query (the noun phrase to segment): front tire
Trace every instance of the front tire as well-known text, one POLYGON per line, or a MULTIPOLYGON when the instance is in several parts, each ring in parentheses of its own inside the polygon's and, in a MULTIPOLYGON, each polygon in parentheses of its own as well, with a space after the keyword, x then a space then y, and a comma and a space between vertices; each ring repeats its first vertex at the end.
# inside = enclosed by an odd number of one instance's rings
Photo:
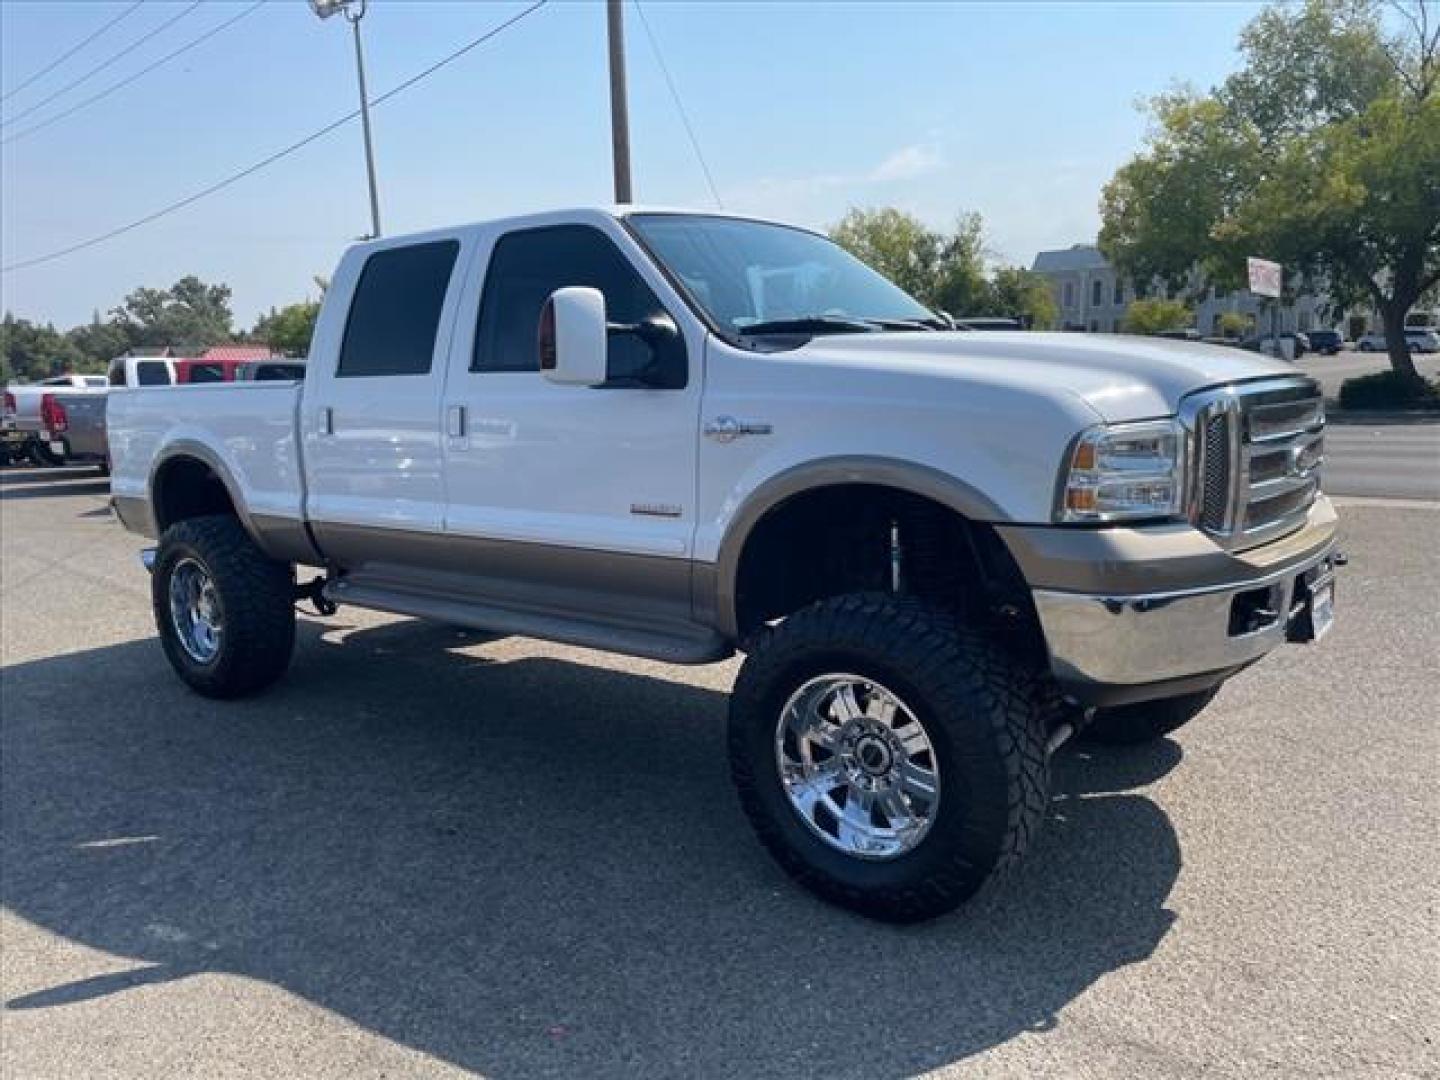
POLYGON ((278 679, 286 671, 293 649, 295 629, 293 573, 288 565, 267 558, 233 516, 213 516, 183 520, 167 529, 161 539, 152 577, 152 604, 162 646, 175 672, 194 690, 207 697, 226 699, 257 693, 278 679))
POLYGON ((760 839, 788 873, 825 899, 873 917, 901 923, 928 919, 955 908, 1024 854, 1043 821, 1049 792, 1044 712, 1034 679, 998 650, 950 616, 913 601, 883 594, 857 594, 817 602, 761 636, 742 667, 730 704, 728 756, 742 805, 760 839))
POLYGON ((1211 702, 1219 690, 1215 688, 1182 696, 1098 710, 1081 734, 1086 741, 1107 745, 1140 745, 1158 740, 1175 731, 1195 717, 1211 702))

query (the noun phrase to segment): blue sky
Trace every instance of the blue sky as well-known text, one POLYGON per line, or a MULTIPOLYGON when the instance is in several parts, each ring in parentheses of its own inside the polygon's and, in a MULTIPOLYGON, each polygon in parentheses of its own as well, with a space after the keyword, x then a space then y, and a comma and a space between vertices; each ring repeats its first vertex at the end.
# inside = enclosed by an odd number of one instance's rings
MULTIPOLYGON (((1208 87, 1234 67, 1236 34, 1258 5, 1226 3, 684 4, 650 1, 644 9, 684 101, 726 207, 824 227, 853 205, 897 205, 943 227, 964 209, 981 212, 995 257, 1028 265, 1036 250, 1094 238, 1100 186, 1142 142, 1146 123, 1135 102, 1182 80, 1208 87)), ((337 18, 321 23, 300 0, 274 0, 177 60, 53 126, 0 147, 0 256, 8 266, 132 221, 254 162, 355 108, 356 88, 349 30, 337 18)), ((383 222, 387 234, 553 206, 608 202, 611 192, 603 4, 556 1, 374 112, 383 222)), ((271 305, 302 298, 369 223, 358 120, 214 196, 120 238, 54 262, 0 276, 0 302, 14 313, 67 326, 111 307, 136 285, 167 285, 187 272, 231 284, 240 325, 271 305)), ((636 200, 703 207, 714 205, 633 7, 627 18, 636 200)), ((372 97, 518 11, 526 4, 373 0, 363 24, 372 97)), ((120 0, 0 3, 0 87, 6 92, 124 9, 120 0)), ((14 117, 183 10, 183 4, 151 0, 64 64, 2 103, 0 117, 14 117)), ((45 108, 0 129, 8 137, 128 75, 248 6, 211 0, 135 51, 45 108)))

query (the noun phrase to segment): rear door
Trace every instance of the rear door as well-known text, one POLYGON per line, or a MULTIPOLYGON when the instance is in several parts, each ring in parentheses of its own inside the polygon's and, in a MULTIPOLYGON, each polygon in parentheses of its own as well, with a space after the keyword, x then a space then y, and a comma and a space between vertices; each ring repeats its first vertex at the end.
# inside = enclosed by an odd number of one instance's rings
POLYGON ((445 509, 440 413, 448 347, 458 301, 465 244, 459 234, 365 249, 344 261, 331 288, 352 303, 326 308, 317 327, 313 356, 326 358, 313 367, 303 395, 301 425, 308 493, 307 511, 322 549, 350 569, 377 560, 405 563, 422 561, 425 540, 442 531, 445 509), (370 537, 381 532, 384 544, 370 537))

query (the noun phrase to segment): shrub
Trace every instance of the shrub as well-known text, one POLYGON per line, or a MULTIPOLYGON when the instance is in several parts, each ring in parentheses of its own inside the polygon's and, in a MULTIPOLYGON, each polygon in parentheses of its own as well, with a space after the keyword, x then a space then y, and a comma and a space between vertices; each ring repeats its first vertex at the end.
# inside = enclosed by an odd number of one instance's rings
POLYGON ((1424 379, 1411 380, 1393 371, 1385 371, 1346 380, 1341 386, 1339 400, 1341 408, 1349 410, 1378 409, 1440 409, 1440 385, 1424 379))

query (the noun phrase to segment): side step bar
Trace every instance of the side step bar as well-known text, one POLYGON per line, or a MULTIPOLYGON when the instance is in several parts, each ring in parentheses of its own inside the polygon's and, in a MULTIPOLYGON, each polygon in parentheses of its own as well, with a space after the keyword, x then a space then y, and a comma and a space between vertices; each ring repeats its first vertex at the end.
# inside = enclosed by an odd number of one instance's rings
POLYGON ((727 658, 734 652, 719 634, 701 626, 645 627, 567 617, 562 614, 509 608, 493 604, 475 603, 357 583, 343 578, 326 586, 325 597, 333 602, 418 617, 493 633, 513 634, 681 664, 704 664, 727 658))

